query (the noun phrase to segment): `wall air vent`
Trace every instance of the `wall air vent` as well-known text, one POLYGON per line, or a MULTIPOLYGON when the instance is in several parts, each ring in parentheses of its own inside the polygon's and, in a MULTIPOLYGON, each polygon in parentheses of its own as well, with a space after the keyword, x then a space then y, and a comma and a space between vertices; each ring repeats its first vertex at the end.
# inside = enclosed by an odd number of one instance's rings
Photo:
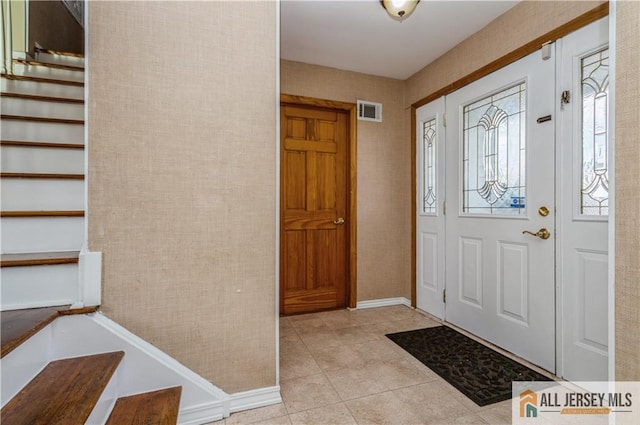
POLYGON ((359 100, 357 101, 358 113, 358 120, 371 121, 378 122, 382 122, 382 104, 373 102, 359 100))

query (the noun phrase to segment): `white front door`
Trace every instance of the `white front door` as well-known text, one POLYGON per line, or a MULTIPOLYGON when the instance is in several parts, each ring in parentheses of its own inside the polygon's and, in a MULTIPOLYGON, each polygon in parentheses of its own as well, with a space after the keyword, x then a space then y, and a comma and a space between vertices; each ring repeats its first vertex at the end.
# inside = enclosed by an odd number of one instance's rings
POLYGON ((420 108, 416 111, 417 161, 417 199, 416 223, 417 231, 416 239, 417 271, 417 308, 432 314, 440 319, 444 319, 444 264, 445 240, 444 231, 445 225, 443 212, 444 196, 444 164, 445 149, 444 124, 445 101, 443 97, 420 108))
POLYGON ((608 349, 608 269, 609 146, 609 89, 608 19, 604 18, 563 38, 559 43, 560 65, 558 91, 566 93, 559 107, 558 146, 558 172, 561 183, 558 189, 558 261, 560 344, 558 375, 570 380, 603 381, 608 379, 607 355, 608 349))
POLYGON ((447 211, 446 222, 446 320, 467 330, 550 371, 555 371, 554 210, 554 169, 555 165, 554 124, 554 88, 555 55, 544 61, 540 52, 536 52, 500 70, 457 91, 446 98, 446 188, 447 211))

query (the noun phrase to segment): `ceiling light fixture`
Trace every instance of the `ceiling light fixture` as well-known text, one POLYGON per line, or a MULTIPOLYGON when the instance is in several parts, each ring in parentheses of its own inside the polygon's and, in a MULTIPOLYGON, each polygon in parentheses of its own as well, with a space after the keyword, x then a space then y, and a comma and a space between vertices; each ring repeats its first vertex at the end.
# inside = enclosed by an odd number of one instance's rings
POLYGON ((420 0, 379 0, 382 6, 392 18, 401 21, 409 17, 413 12, 420 0))

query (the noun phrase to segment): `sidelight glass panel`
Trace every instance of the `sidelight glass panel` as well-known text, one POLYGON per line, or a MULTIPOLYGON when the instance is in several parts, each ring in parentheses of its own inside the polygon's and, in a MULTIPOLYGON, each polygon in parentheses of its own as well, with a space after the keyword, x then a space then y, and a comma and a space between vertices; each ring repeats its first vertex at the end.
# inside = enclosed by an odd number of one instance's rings
POLYGON ((526 83, 523 82, 463 107, 463 213, 514 215, 524 214, 526 202, 525 171, 526 153, 525 142, 526 94, 526 83))
POLYGON ((582 171, 580 213, 584 215, 608 215, 609 184, 608 179, 608 119, 609 97, 609 50, 605 49, 601 51, 583 58, 581 62, 582 77, 582 171))
POLYGON ((436 155, 437 150, 436 141, 436 118, 423 123, 423 146, 424 158, 422 174, 423 174, 423 199, 422 212, 426 214, 436 214, 436 155))

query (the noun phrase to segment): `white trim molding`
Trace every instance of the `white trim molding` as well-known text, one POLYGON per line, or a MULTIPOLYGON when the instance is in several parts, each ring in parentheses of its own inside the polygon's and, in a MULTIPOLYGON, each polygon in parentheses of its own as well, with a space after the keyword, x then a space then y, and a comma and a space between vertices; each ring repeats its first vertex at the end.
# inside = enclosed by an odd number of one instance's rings
POLYGON ((242 392, 234 393, 229 395, 229 414, 251 409, 257 408, 280 403, 282 402, 279 386, 273 386, 242 392))
POLYGON ((101 283, 102 261, 102 252, 96 252, 81 251, 79 255, 79 298, 84 306, 97 306, 101 304, 101 283))
POLYGON ((364 309, 380 307, 399 305, 404 305, 412 308, 410 300, 404 297, 398 297, 394 298, 390 298, 373 300, 362 301, 358 301, 356 307, 358 309, 364 309))

